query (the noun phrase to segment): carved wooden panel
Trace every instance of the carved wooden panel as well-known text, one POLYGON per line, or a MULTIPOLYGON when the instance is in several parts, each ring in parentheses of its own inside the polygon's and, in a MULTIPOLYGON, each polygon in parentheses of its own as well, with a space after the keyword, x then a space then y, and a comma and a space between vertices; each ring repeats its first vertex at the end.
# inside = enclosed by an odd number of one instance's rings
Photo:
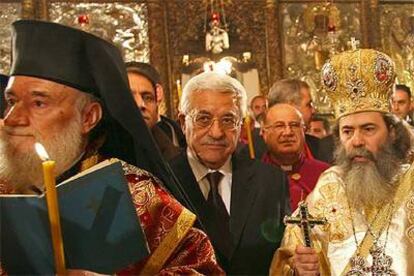
POLYGON ((22 1, 5 1, 0 3, 0 74, 8 74, 10 69, 11 55, 11 23, 21 18, 22 16, 23 5, 22 1))
POLYGON ((121 50, 126 61, 140 61, 149 62, 149 51, 148 29, 147 18, 147 7, 145 3, 140 3, 135 1, 125 2, 114 2, 112 1, 90 2, 50 1, 47 8, 49 20, 55 22, 84 30, 114 43, 121 50))
POLYGON ((407 85, 414 91, 414 4, 412 3, 400 3, 399 5, 385 4, 379 6, 380 14, 380 25, 382 50, 392 57, 396 65, 397 81, 407 85))

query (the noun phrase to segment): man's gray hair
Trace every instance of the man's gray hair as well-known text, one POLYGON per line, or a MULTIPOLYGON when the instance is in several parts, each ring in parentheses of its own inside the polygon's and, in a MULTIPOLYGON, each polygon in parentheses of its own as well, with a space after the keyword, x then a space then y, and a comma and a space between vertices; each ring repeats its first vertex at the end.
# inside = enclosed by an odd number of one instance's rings
POLYGON ((269 101, 269 107, 270 107, 276 104, 283 103, 291 104, 296 106, 300 106, 302 97, 301 92, 301 88, 305 88, 309 89, 309 85, 305 82, 297 79, 283 79, 275 82, 272 86, 269 91, 268 97, 269 101))
POLYGON ((215 91, 224 93, 228 93, 233 95, 239 109, 242 117, 246 114, 247 108, 247 99, 246 90, 239 81, 229 76, 221 74, 214 72, 204 72, 192 78, 188 81, 184 87, 182 95, 179 106, 179 111, 184 114, 188 114, 192 108, 190 100, 192 94, 197 93, 203 91, 215 91))

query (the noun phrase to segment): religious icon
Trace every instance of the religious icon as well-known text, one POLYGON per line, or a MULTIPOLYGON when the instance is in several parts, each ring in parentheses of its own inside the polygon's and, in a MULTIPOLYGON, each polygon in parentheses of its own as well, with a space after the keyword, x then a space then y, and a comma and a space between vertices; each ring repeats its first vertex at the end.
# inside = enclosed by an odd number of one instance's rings
POLYGON ((396 67, 397 83, 402 83, 414 89, 414 14, 403 5, 399 6, 384 6, 381 16, 381 23, 382 41, 384 52, 388 53, 395 63, 396 67))
MULTIPOLYGON (((211 30, 207 31, 207 20, 204 27, 206 32, 205 43, 205 47, 206 51, 210 52, 210 51, 214 54, 218 54, 222 53, 224 49, 228 49, 230 47, 229 40, 229 36, 227 30, 228 25, 227 25, 223 2, 220 0, 220 5, 221 9, 217 9, 218 6, 216 5, 214 0, 212 0, 210 4, 211 4, 211 10, 209 24, 211 30)), ((206 14, 207 10, 206 8, 206 14)), ((206 17, 207 18, 207 13, 206 17)))
POLYGON ((375 66, 375 76, 377 81, 381 83, 386 83, 391 79, 392 75, 392 66, 390 63, 390 61, 382 56, 379 56, 376 61, 375 66))
POLYGON ((337 44, 339 43, 338 38, 340 34, 340 13, 338 8, 334 5, 318 5, 314 6, 310 6, 305 10, 303 15, 304 21, 304 27, 308 34, 301 44, 301 48, 310 56, 313 56, 315 69, 320 70, 325 61, 331 56, 337 53, 339 49, 337 44))
POLYGON ((218 22, 213 21, 211 30, 206 34, 206 44, 205 42, 206 51, 210 51, 214 54, 218 54, 222 52, 223 52, 224 49, 228 49, 230 47, 228 34, 224 29, 220 28, 218 22))
POLYGON ((331 64, 332 63, 327 62, 323 67, 321 71, 322 71, 322 82, 325 87, 330 91, 335 91, 337 84, 337 77, 335 72, 331 64))

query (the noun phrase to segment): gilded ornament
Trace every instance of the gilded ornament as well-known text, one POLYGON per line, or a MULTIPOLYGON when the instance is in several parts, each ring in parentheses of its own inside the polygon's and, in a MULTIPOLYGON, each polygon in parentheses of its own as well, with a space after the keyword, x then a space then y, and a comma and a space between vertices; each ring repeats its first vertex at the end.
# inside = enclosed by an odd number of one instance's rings
POLYGON ((326 218, 329 224, 330 242, 334 243, 337 242, 341 242, 348 237, 352 236, 351 222, 349 213, 347 207, 347 203, 344 191, 341 184, 339 186, 337 182, 329 182, 320 187, 321 199, 315 202, 314 209, 314 213, 318 216, 322 216, 326 218))
POLYGON ((372 111, 389 112, 389 94, 395 78, 394 63, 387 55, 372 49, 360 49, 358 50, 346 51, 334 56, 326 63, 322 72, 322 84, 326 90, 330 92, 328 95, 335 109, 335 114, 337 118, 346 115, 362 111, 372 111))
POLYGON ((364 85, 363 81, 358 79, 359 80, 351 81, 347 82, 346 85, 351 99, 355 99, 357 98, 366 96, 365 92, 364 91, 364 85))
POLYGON ((366 260, 362 257, 358 255, 354 257, 350 260, 351 268, 346 274, 346 276, 360 276, 367 275, 367 267, 366 260))
POLYGON ((330 62, 328 61, 322 68, 322 80, 323 84, 329 92, 330 91, 335 91, 337 84, 338 79, 336 74, 330 62))
POLYGON ((412 194, 406 204, 405 208, 406 208, 409 225, 407 227, 406 231, 406 235, 412 244, 413 242, 414 244, 414 194, 412 194))
POLYGON ((406 235, 411 243, 414 243, 414 225, 412 225, 406 229, 406 235))

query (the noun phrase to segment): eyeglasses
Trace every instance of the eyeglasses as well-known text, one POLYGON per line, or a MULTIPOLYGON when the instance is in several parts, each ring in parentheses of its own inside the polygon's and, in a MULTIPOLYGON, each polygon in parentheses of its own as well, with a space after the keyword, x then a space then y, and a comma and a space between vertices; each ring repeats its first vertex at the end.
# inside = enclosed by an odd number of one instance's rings
POLYGON ((195 127, 200 128, 210 128, 216 120, 217 120, 221 129, 226 130, 233 130, 240 126, 240 121, 241 123, 240 117, 235 114, 227 114, 222 116, 218 118, 208 113, 200 112, 196 112, 192 114, 188 114, 188 116, 192 121, 195 127))
POLYGON ((267 130, 271 129, 272 131, 281 132, 285 130, 286 128, 290 128, 293 131, 298 131, 303 128, 303 124, 301 122, 297 122, 293 121, 291 122, 286 123, 282 122, 277 122, 271 125, 265 126, 264 125, 263 129, 267 130))

